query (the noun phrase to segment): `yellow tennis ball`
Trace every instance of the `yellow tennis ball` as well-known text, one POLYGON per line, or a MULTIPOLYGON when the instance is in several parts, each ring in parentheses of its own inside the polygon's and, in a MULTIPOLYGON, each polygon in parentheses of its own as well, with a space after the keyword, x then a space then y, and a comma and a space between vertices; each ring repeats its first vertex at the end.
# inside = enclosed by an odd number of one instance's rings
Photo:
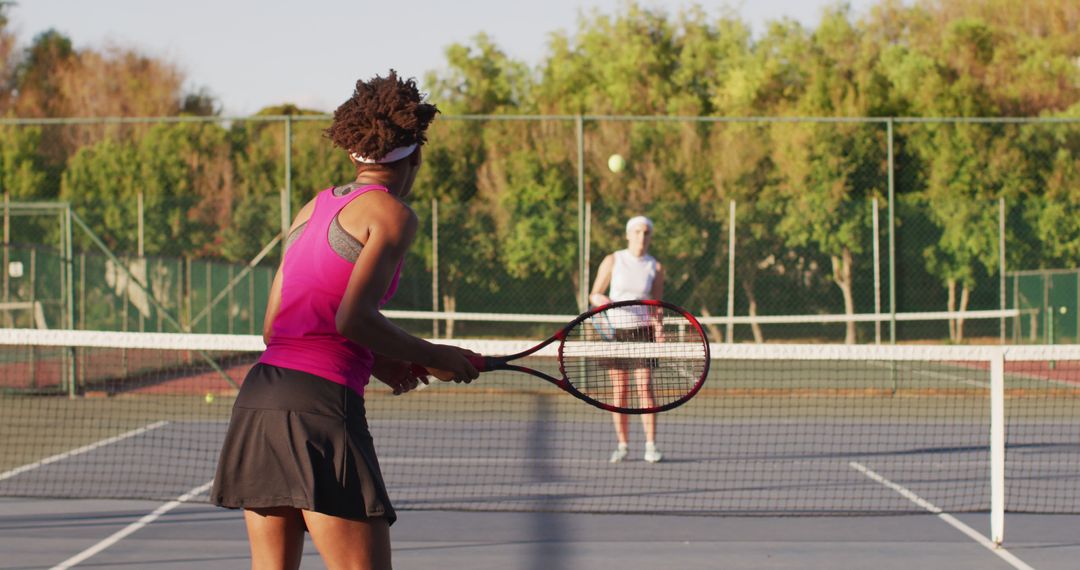
POLYGON ((621 172, 624 168, 626 164, 625 159, 619 154, 612 154, 608 160, 608 166, 612 173, 616 173, 621 172))
POLYGON ((204 398, 206 403, 211 405, 214 401, 215 397, 213 393, 207 392, 204 398))

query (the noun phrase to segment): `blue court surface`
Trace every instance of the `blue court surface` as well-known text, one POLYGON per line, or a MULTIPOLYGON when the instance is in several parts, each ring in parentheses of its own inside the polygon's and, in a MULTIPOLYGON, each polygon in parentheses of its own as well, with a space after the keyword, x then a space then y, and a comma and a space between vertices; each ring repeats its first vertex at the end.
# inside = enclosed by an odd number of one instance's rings
MULTIPOLYGON (((495 380, 484 385, 490 391, 426 391, 407 399, 370 397, 368 404, 383 470, 400 517, 392 532, 395 568, 659 570, 669 568, 1071 569, 1080 567, 1080 514, 1027 514, 1077 511, 1080 454, 1077 398, 1013 399, 1010 403, 1004 549, 990 543, 988 406, 977 368, 952 366, 949 375, 929 369, 904 397, 815 385, 811 368, 802 371, 808 385, 776 396, 751 377, 722 395, 705 395, 663 418, 664 462, 647 465, 638 454, 615 466, 607 462, 612 440, 611 420, 560 394, 503 392, 495 380)), ((25 455, 0 476, 0 570, 83 568, 249 568, 248 548, 241 513, 207 505, 207 495, 231 401, 204 401, 196 397, 144 395, 94 399, 11 398, 8 415, 34 428, 27 434, 55 439, 10 438, 11 446, 25 455), (119 496, 154 497, 158 500, 104 499, 119 496), (148 419, 159 404, 167 417, 148 419), (49 499, 56 496, 99 498, 49 499)), ((303 568, 324 568, 319 554, 308 542, 303 568)), ((866 386, 861 370, 851 381, 866 386)))
MULTIPOLYGON (((969 569, 1022 568, 1053 569, 1077 568, 1080 557, 1080 516, 1009 514, 1005 549, 993 550, 932 514, 860 517, 702 517, 429 511, 405 511, 392 529, 395 569, 453 568, 486 569, 584 569, 655 570, 662 568, 862 568, 911 570, 915 568, 969 569)), ((250 567, 241 513, 201 504, 182 504, 162 513, 169 503, 133 501, 0 499, 0 569, 96 568, 237 569, 250 567)), ((985 513, 956 515, 957 522, 985 536, 989 518, 985 513)), ((314 569, 325 567, 309 540, 301 568, 314 569)))

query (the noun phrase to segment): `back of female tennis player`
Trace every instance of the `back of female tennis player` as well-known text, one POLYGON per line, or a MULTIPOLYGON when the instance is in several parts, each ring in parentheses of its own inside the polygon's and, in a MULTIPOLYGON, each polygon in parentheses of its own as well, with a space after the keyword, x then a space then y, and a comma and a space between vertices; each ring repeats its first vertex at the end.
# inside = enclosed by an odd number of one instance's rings
POLYGON ((447 372, 439 375, 468 382, 479 374, 467 359, 473 352, 416 339, 388 321, 378 310, 396 290, 402 261, 419 225, 414 212, 402 201, 410 192, 418 170, 427 128, 438 110, 424 101, 413 80, 400 80, 392 69, 388 76, 357 82, 354 95, 338 108, 326 136, 349 153, 358 173, 353 183, 324 190, 302 208, 291 226, 281 266, 273 283, 264 326, 267 349, 245 379, 235 404, 210 498, 218 505, 244 509, 254 568, 299 568, 306 529, 329 568, 391 568, 389 528, 396 516, 388 497, 365 416, 363 394, 372 374, 400 394, 427 380, 414 375, 410 363, 447 372))

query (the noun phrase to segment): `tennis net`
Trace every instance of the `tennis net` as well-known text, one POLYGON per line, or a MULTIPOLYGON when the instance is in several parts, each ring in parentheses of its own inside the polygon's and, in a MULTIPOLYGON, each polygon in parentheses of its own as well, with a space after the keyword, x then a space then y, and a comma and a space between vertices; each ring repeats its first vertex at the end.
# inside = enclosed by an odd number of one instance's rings
MULTIPOLYGON (((607 462, 616 442, 611 416, 577 400, 546 382, 515 372, 489 372, 470 385, 440 383, 397 397, 376 381, 365 395, 369 420, 392 499, 399 509, 423 509, 727 515, 916 513, 925 509, 913 496, 948 512, 993 511, 1080 514, 1080 347, 760 345, 713 344, 709 379, 694 400, 657 418, 657 443, 665 458, 658 464, 644 462, 641 422, 631 417, 630 454, 621 464, 607 462)), ((0 496, 170 499, 209 482, 238 387, 263 346, 258 336, 0 330, 0 496)), ((533 346, 532 340, 449 341, 488 355, 510 354, 533 346)), ((558 376, 553 346, 523 362, 558 376)))

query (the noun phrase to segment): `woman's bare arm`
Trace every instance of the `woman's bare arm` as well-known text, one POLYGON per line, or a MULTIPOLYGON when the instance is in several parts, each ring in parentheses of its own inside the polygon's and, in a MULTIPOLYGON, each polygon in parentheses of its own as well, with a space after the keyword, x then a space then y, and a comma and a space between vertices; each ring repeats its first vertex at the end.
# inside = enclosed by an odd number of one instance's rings
POLYGON ((590 304, 594 306, 600 306, 612 302, 606 293, 610 285, 614 263, 614 256, 609 253, 604 259, 600 265, 591 291, 589 297, 590 304))
POLYGON ((383 192, 370 192, 353 201, 346 209, 356 206, 343 220, 343 225, 352 235, 361 237, 364 245, 356 261, 336 316, 337 330, 345 337, 383 356, 451 372, 458 378, 476 378, 477 372, 465 357, 470 352, 450 346, 433 344, 411 335, 395 325, 380 313, 379 304, 389 287, 399 264, 406 254, 417 231, 418 221, 414 212, 396 198, 383 192))
POLYGON ((650 298, 656 300, 660 300, 663 298, 664 284, 664 276, 665 276, 662 265, 657 261, 656 270, 656 274, 653 281, 650 298))

